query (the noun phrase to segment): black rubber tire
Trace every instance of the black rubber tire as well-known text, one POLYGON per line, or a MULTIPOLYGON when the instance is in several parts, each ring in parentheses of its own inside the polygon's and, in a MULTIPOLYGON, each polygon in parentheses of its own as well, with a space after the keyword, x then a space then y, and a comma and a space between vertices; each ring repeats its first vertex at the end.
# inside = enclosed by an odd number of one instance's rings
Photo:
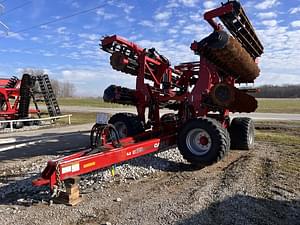
MULTIPOLYGON (((34 125, 35 121, 24 121, 24 126, 34 126, 35 124, 34 125)), ((29 119, 30 119, 30 118, 29 117, 29 119)))
POLYGON ((24 127, 24 123, 22 122, 15 122, 14 124, 13 122, 13 127, 16 129, 20 129, 24 127))
POLYGON ((209 118, 195 118, 197 119, 192 119, 186 122, 183 126, 179 133, 178 138, 178 148, 184 159, 185 159, 192 164, 198 167, 208 166, 222 159, 226 154, 230 147, 230 138, 227 130, 221 126, 219 122, 213 119, 209 118), (189 148, 186 140, 190 131, 197 128, 201 129, 208 133, 210 137, 211 141, 211 145, 207 153, 201 155, 197 155, 192 152, 189 148))
POLYGON ((110 118, 108 122, 109 123, 115 126, 118 132, 118 123, 122 123, 125 125, 126 129, 127 130, 126 135, 121 135, 123 134, 119 133, 119 137, 122 138, 130 136, 134 136, 141 133, 145 131, 144 125, 143 124, 136 114, 130 113, 117 113, 110 118))
POLYGON ((0 131, 1 130, 6 128, 8 123, 1 123, 1 121, 2 121, 6 120, 4 118, 0 118, 0 131))
POLYGON ((42 121, 38 120, 36 120, 36 122, 35 120, 33 125, 37 126, 41 126, 42 125, 42 121))
POLYGON ((27 118, 29 113, 30 101, 31 99, 30 92, 31 76, 28 74, 23 74, 22 81, 21 79, 20 94, 19 105, 18 114, 18 118, 27 118))
POLYGON ((231 141, 231 149, 248 150, 252 149, 254 146, 255 130, 253 121, 251 118, 243 117, 237 117, 232 120, 230 126, 229 125, 229 130, 231 141))
POLYGON ((177 121, 177 117, 175 113, 167 113, 163 115, 162 115, 160 119, 162 123, 172 123, 177 121))

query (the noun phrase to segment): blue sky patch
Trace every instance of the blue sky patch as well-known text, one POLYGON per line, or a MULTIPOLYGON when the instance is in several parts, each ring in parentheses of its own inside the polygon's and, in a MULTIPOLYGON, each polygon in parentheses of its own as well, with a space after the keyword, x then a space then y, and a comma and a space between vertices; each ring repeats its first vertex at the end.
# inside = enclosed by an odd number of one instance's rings
MULTIPOLYGON (((53 78, 60 80, 68 80, 77 86, 77 95, 92 96, 100 96, 108 85, 113 84, 131 87, 135 86, 135 77, 112 70, 109 64, 109 54, 99 50, 99 40, 106 35, 117 34, 137 43, 142 47, 148 48, 154 47, 162 54, 169 58, 173 66, 181 62, 198 60, 189 47, 194 40, 200 40, 211 32, 212 28, 203 19, 204 12, 220 5, 221 1, 185 0, 112 0, 108 1, 94 0, 85 1, 81 0, 54 0, 50 1, 42 0, 23 1, 19 0, 1 1, 0 2, 5 7, 0 16, 0 21, 9 27, 9 32, 7 36, 4 27, 0 27, 0 77, 9 77, 13 75, 19 75, 24 68, 32 68, 43 69, 53 78), (95 8, 95 9, 82 14, 78 12, 95 8), (64 19, 65 17, 78 13, 78 15, 64 19)), ((240 0, 243 6, 265 48, 265 52, 260 59, 261 74, 255 85, 268 84, 300 84, 300 0, 291 1, 269 0, 262 1, 252 0, 240 0)))

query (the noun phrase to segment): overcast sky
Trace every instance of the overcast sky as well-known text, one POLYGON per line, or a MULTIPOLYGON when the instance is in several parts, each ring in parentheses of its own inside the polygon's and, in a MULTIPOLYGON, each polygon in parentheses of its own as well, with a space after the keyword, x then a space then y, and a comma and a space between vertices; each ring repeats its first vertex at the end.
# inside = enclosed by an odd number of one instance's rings
MULTIPOLYGON (((46 70, 52 78, 74 82, 77 89, 77 95, 94 96, 100 96, 109 84, 116 84, 124 86, 134 87, 135 81, 133 77, 127 74, 118 73, 110 68, 108 54, 99 50, 99 40, 106 35, 117 34, 137 43, 142 47, 154 47, 161 53, 168 57, 173 65, 183 62, 199 60, 190 49, 190 45, 193 40, 200 40, 212 31, 211 27, 202 19, 205 11, 220 5, 221 0, 208 1, 198 0, 116 0, 112 1, 94 0, 34 0, 30 1, 22 0, 0 0, 0 2, 5 8, 0 18, 2 22, 10 28, 9 36, 5 36, 4 27, 0 33, 0 75, 7 77, 14 75, 20 75, 20 71, 24 68, 36 68, 46 70), (93 8, 99 6, 104 6, 93 11, 48 25, 38 26, 34 29, 26 29, 39 24, 67 16, 83 10, 93 8), (23 33, 15 33, 24 29, 23 33)), ((254 1, 240 0, 254 26, 265 48, 265 52, 260 60, 261 74, 256 81, 256 85, 267 84, 300 84, 300 0, 276 0, 254 1)))

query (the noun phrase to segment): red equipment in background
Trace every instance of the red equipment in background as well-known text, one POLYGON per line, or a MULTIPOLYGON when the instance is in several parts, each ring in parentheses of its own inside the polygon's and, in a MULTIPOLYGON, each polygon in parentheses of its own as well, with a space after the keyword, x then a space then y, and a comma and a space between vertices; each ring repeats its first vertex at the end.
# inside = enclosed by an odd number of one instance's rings
MULTIPOLYGON (((13 77, 9 79, 5 78, 0 78, 0 85, 1 107, 4 102, 7 103, 9 109, 7 110, 13 110, 11 109, 15 106, 11 106, 10 102, 7 102, 9 98, 16 99, 19 95, 19 91, 21 82, 17 77, 13 77)), ((3 113, 1 110, 0 115, 3 113)), ((15 102, 18 103, 18 101, 15 102)), ((2 106, 1 108, 3 108, 2 106)))
MULTIPOLYGON (((21 81, 15 76, 9 79, 0 79, 0 120, 10 120, 29 119, 35 113, 39 118, 41 115, 37 102, 42 100, 46 104, 49 116, 56 116, 61 114, 55 95, 53 91, 51 83, 47 74, 34 75, 23 74, 21 81), (31 99, 34 104, 35 109, 30 109, 30 105, 31 99), (39 86, 37 88, 36 82, 39 86)), ((21 128, 24 125, 31 125, 35 124, 32 121, 24 123, 20 121, 17 121, 12 124, 17 128, 21 128)), ((9 123, 5 122, 0 122, 0 128, 2 129, 6 127, 9 123)))
POLYGON ((20 89, 19 89, 21 81, 16 78, 13 77, 12 79, 1 79, 0 82, 0 86, 1 106, 0 117, 4 117, 8 119, 14 119, 17 113, 20 94, 20 89), (10 100, 14 101, 12 104, 10 100), (11 82, 13 80, 16 82, 11 82))
POLYGON ((136 76, 136 88, 133 89, 112 85, 104 91, 104 100, 110 102, 137 106, 137 115, 129 113, 119 113, 95 125, 91 132, 91 147, 84 151, 49 162, 42 174, 37 180, 33 181, 33 185, 42 185, 49 184, 51 188, 59 187, 62 181, 70 177, 90 172, 99 169, 172 146, 177 145, 184 158, 191 163, 202 166, 209 165, 221 159, 230 148, 249 149, 253 147, 254 141, 254 128, 252 120, 248 118, 236 118, 230 121, 229 112, 254 112, 257 106, 256 99, 247 94, 247 90, 240 90, 234 86, 236 82, 240 83, 251 82, 259 75, 259 68, 255 62, 257 57, 262 54, 263 49, 240 3, 236 1, 230 1, 216 9, 206 13, 204 17, 214 29, 213 33, 199 42, 192 43, 191 48, 196 54, 200 55, 200 61, 184 63, 172 68, 168 59, 157 52, 154 48, 144 49, 135 44, 115 35, 106 37, 101 41, 101 49, 111 54, 110 63, 113 69, 136 76), (226 33, 212 18, 219 17, 228 30, 232 33, 233 37, 226 33), (172 109, 177 113, 159 114, 162 108, 172 109), (148 110, 148 119, 145 117, 148 110))
POLYGON ((10 79, 4 78, 0 78, 0 87, 5 87, 8 83, 10 79))
MULTIPOLYGON (((40 110, 36 109, 29 109, 31 95, 30 94, 30 89, 34 86, 30 75, 24 74, 21 81, 17 77, 13 77, 9 79, 0 79, 0 120, 7 120, 26 119, 31 114, 38 114, 40 110)), ((20 128, 24 126, 22 122, 14 123, 15 128, 20 128)), ((0 127, 3 128, 2 129, 6 127, 7 123, 1 123, 0 127)))

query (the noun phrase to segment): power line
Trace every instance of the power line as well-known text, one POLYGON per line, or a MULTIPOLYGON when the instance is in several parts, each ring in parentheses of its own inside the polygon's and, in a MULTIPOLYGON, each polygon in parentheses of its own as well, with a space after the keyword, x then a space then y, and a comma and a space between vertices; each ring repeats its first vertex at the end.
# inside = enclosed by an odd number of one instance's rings
POLYGON ((9 10, 5 12, 1 15, 1 17, 10 13, 16 10, 24 7, 28 5, 33 1, 31 0, 32 1, 28 1, 20 5, 16 6, 16 7, 9 10))
POLYGON ((105 7, 108 3, 103 3, 105 4, 102 4, 92 8, 80 11, 77 12, 69 15, 65 16, 52 20, 38 24, 34 25, 30 27, 18 30, 13 33, 19 33, 27 31, 43 26, 47 25, 61 21, 74 17, 80 15, 85 14, 89 12, 93 11, 97 9, 105 7))
MULTIPOLYGON (((7 34, 9 29, 1 20, 0 23, 1 27, 4 27, 6 31, 7 34)), ((0 9, 2 9, 3 11, 4 7, 0 2, 0 9)), ((1 13, 1 12, 0 11, 0 13, 1 13)))
MULTIPOLYGON (((9 10, 5 12, 1 15, 0 16, 1 17, 10 13, 16 10, 24 7, 32 3, 33 1, 34 0, 29 0, 31 1, 28 1, 20 5, 16 6, 16 7, 9 10)), ((71 4, 77 1, 78 0, 75 0, 70 3, 71 4)))

